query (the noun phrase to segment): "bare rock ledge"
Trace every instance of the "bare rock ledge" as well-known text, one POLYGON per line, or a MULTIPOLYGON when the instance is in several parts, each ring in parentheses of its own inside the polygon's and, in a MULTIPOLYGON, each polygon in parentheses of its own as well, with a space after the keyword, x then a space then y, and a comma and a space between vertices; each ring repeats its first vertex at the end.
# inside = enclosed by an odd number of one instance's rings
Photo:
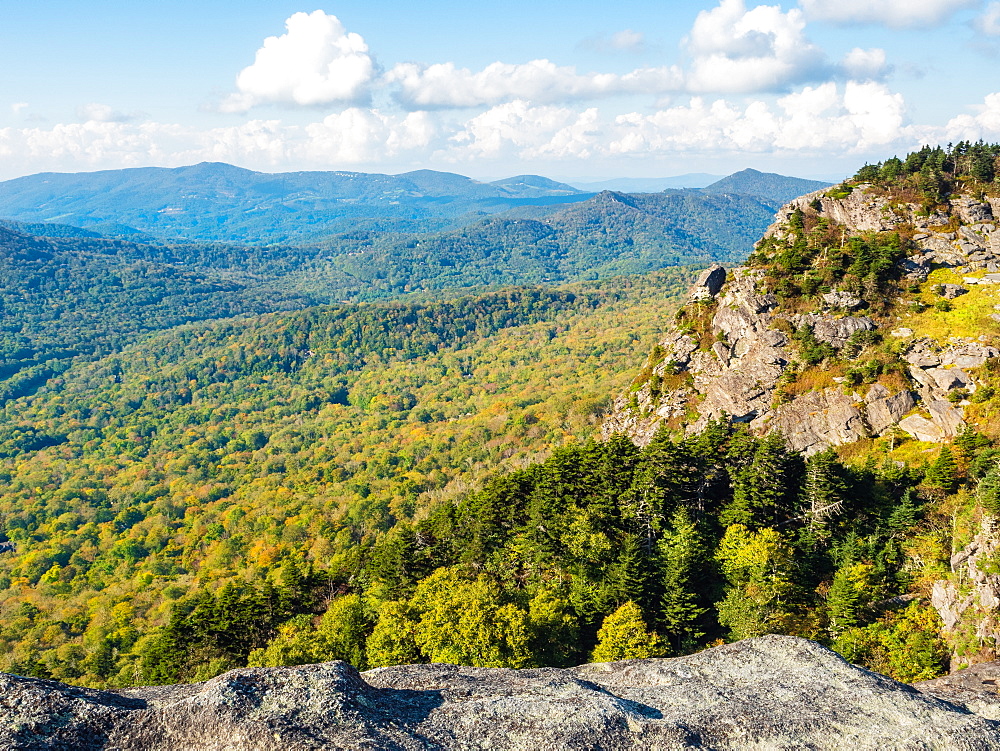
POLYGON ((977 696, 995 689, 979 680, 960 687, 934 685, 927 693, 849 664, 817 643, 793 637, 767 636, 718 647, 686 657, 586 665, 569 669, 507 670, 433 664, 383 668, 361 673, 342 661, 288 668, 234 670, 205 683, 114 691, 87 690, 49 681, 0 674, 0 749, 49 749, 147 751, 182 749, 189 751, 344 749, 589 749, 852 749, 904 749, 971 750, 1000 748, 1000 724, 972 711, 977 696))

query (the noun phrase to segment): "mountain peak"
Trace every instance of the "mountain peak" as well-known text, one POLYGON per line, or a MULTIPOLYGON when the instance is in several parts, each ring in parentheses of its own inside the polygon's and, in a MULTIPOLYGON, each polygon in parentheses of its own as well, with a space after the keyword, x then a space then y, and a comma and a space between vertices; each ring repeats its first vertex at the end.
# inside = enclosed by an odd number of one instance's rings
POLYGON ((740 193, 760 198, 777 208, 791 200, 805 194, 829 187, 829 183, 786 176, 775 173, 765 173, 751 168, 747 168, 721 179, 701 190, 711 193, 740 193))

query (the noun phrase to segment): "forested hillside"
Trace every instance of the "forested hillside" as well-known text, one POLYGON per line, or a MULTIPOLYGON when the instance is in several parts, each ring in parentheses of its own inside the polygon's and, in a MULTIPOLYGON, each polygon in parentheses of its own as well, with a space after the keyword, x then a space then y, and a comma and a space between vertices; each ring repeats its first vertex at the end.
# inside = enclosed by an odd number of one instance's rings
POLYGON ((785 176, 773 173, 765 173, 752 169, 746 169, 716 181, 702 189, 708 193, 735 193, 756 197, 779 206, 799 196, 829 187, 830 183, 785 176))
POLYGON ((646 277, 614 280, 571 290, 521 289, 430 305, 398 303, 320 308, 247 320, 185 326, 95 363, 78 363, 30 396, 5 404, 1 448, 4 481, 0 501, 8 545, 0 552, 4 669, 92 683, 131 682, 157 625, 168 621, 172 601, 231 582, 240 587, 302 575, 319 587, 287 607, 310 613, 347 585, 357 557, 397 522, 423 517, 438 498, 455 498, 495 471, 520 466, 564 444, 595 434, 611 395, 628 383, 628 362, 647 349, 691 275, 686 271, 666 271, 646 277))
MULTIPOLYGON (((774 632, 818 639, 854 661, 906 681, 929 678, 990 648, 969 615, 959 631, 945 629, 930 595, 950 583, 952 552, 981 544, 1000 505, 997 336, 982 327, 997 289, 990 278, 995 182, 982 168, 997 146, 963 144, 900 159, 901 172, 878 164, 853 180, 790 206, 737 276, 752 313, 718 305, 719 289, 692 297, 673 315, 694 272, 678 268, 559 287, 515 287, 459 298, 446 288, 525 278, 545 281, 655 267, 679 238, 713 258, 736 247, 712 228, 749 205, 724 194, 710 198, 717 213, 691 216, 688 191, 650 196, 599 195, 547 218, 497 217, 388 251, 384 236, 360 254, 314 258, 299 272, 273 247, 247 257, 281 291, 337 290, 320 272, 356 274, 358 298, 423 289, 428 299, 326 306, 175 327, 92 361, 81 360, 5 404, 0 439, 0 669, 101 687, 197 680, 239 665, 280 665, 343 658, 361 667, 427 661, 521 667, 691 652, 720 641, 774 632), (812 393, 842 393, 852 409, 880 389, 892 397, 909 394, 910 417, 938 401, 959 419, 932 436, 880 427, 858 413, 856 439, 831 441, 827 450, 791 451, 782 433, 755 422, 812 393), (698 415, 714 361, 739 364, 752 335, 769 341, 762 351, 774 384, 741 372, 759 404, 739 422, 698 415), (617 397, 628 410, 665 419, 642 448, 620 434, 595 442, 617 397), (820 322, 858 324, 860 333, 825 338, 820 322), (736 324, 713 329, 719 312, 736 324), (657 238, 667 216, 674 229, 657 238)), ((175 266, 187 246, 122 246, 121 255, 175 266)), ((238 249, 207 245, 212 268, 239 268, 238 249)))
POLYGON ((218 243, 154 243, 105 238, 67 225, 14 222, 0 223, 0 400, 27 393, 76 359, 115 352, 143 335, 188 322, 303 308, 318 303, 387 299, 418 292, 453 298, 468 291, 514 284, 555 284, 742 257, 770 220, 772 210, 755 199, 735 196, 702 197, 688 191, 660 195, 630 196, 609 193, 544 218, 498 217, 477 221, 458 231, 413 235, 359 229, 312 245, 238 245, 218 243))

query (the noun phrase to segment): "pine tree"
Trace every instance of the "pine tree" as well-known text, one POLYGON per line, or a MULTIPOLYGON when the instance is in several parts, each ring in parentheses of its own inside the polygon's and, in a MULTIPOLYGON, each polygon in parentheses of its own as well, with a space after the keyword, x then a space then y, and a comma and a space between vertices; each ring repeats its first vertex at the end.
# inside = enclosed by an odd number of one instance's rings
POLYGON ((977 487, 976 498, 980 505, 986 512, 995 517, 1000 515, 1000 460, 986 474, 980 481, 977 487))
POLYGON ((700 606, 708 562, 705 558, 706 544, 697 527, 684 507, 680 507, 675 513, 671 521, 671 530, 664 535, 659 544, 663 570, 662 581, 663 594, 661 599, 660 618, 664 633, 676 655, 694 650, 704 633, 701 622, 707 608, 700 606))
POLYGON ((807 462, 804 490, 805 513, 809 526, 814 528, 824 526, 829 519, 841 512, 844 504, 844 485, 837 471, 839 467, 835 452, 831 449, 814 454, 807 462))
POLYGON ((946 494, 952 493, 956 490, 958 482, 956 462, 949 447, 943 446, 937 458, 930 466, 925 477, 926 484, 932 487, 939 488, 946 494))
POLYGON ((792 467, 792 458, 789 454, 783 438, 780 434, 773 432, 758 442, 749 465, 737 472, 733 482, 733 500, 720 516, 720 521, 723 525, 742 524, 752 528, 774 525, 787 516, 790 509, 788 498, 792 467))
POLYGON ((886 523, 890 534, 899 535, 904 533, 915 525, 919 515, 919 509, 914 500, 914 494, 912 488, 907 488, 904 492, 899 504, 894 507, 886 523))
POLYGON ((836 638, 847 629, 856 626, 858 622, 858 615, 862 602, 862 595, 859 589, 857 580, 858 564, 851 564, 840 568, 835 575, 827 595, 828 630, 832 637, 836 638))

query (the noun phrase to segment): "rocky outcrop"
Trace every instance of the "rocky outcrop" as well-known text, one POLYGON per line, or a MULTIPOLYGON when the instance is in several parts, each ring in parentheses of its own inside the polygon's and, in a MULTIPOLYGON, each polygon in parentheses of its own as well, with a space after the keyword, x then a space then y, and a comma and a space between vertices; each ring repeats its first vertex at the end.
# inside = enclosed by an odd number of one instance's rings
POLYGON ((816 339, 829 344, 838 350, 843 348, 854 333, 865 331, 874 331, 877 327, 873 320, 865 316, 854 316, 836 317, 820 314, 806 314, 793 319, 797 326, 807 325, 811 328, 816 339))
POLYGON ((868 425, 873 433, 881 434, 901 421, 904 415, 916 406, 916 402, 912 392, 908 390, 901 391, 893 394, 884 385, 876 383, 871 386, 865 398, 865 408, 868 425))
POLYGON ((692 286, 690 296, 691 300, 700 300, 713 297, 718 294, 725 282, 727 277, 727 273, 724 267, 718 264, 715 264, 702 271, 696 281, 692 286))
POLYGON ((997 687, 1000 682, 1000 662, 980 663, 948 675, 913 684, 922 692, 966 708, 986 718, 996 720, 1000 719, 1000 692, 997 687))
POLYGON ((701 279, 692 290, 690 305, 712 305, 711 328, 714 340, 708 349, 694 335, 682 330, 671 331, 660 343, 666 356, 652 373, 662 379, 679 374, 687 376, 687 385, 657 394, 648 385, 638 389, 633 406, 621 397, 603 429, 606 436, 621 431, 641 445, 649 442, 661 422, 682 419, 694 409, 698 416, 687 423, 689 431, 698 431, 712 418, 746 423, 759 432, 779 429, 792 449, 808 454, 886 432, 898 423, 921 440, 940 441, 956 435, 962 420, 961 412, 946 400, 949 389, 974 386, 969 375, 957 367, 943 368, 946 357, 951 364, 992 356, 992 350, 966 341, 940 352, 923 339, 910 344, 912 367, 920 372, 915 377, 929 408, 928 416, 903 417, 917 405, 914 393, 908 390, 891 393, 883 385, 869 391, 867 398, 835 387, 811 391, 779 404, 777 398, 780 381, 796 355, 785 332, 790 327, 810 327, 816 339, 841 351, 857 332, 874 331, 878 325, 868 316, 839 316, 826 312, 787 316, 775 313, 777 298, 760 292, 761 272, 742 268, 731 271, 725 284, 712 299, 701 279))
POLYGON ((958 647, 952 662, 967 660, 970 654, 991 659, 1000 651, 1000 535, 995 518, 985 517, 977 534, 971 542, 951 557, 950 565, 952 574, 950 579, 936 581, 933 586, 931 602, 941 618, 943 625, 942 633, 958 647), (972 629, 973 643, 969 643, 968 636, 965 632, 967 626, 972 629))
POLYGON ((822 191, 804 196, 783 207, 777 214, 776 221, 765 234, 782 236, 786 224, 795 209, 805 210, 818 204, 822 215, 854 232, 891 231, 907 227, 915 230, 912 237, 920 251, 903 263, 904 271, 912 280, 923 281, 933 265, 948 266, 971 272, 981 271, 1000 272, 1000 227, 997 222, 996 213, 1000 207, 965 196, 954 197, 948 202, 946 211, 925 214, 918 205, 903 203, 871 190, 868 185, 858 185, 846 198, 832 198, 822 191), (962 224, 956 231, 952 230, 952 216, 962 224))
POLYGON ((867 437, 869 433, 863 415, 852 397, 838 390, 830 388, 805 394, 789 403, 776 408, 770 425, 783 434, 790 449, 810 455, 833 445, 841 445, 867 437))
POLYGON ((823 750, 928 749, 972 751, 1000 748, 1000 724, 970 711, 969 690, 963 696, 964 706, 936 696, 955 690, 936 685, 925 693, 850 664, 816 643, 792 637, 767 636, 718 647, 687 657, 587 665, 569 669, 502 670, 441 665, 398 666, 359 673, 343 662, 286 668, 236 670, 200 684, 118 691, 92 691, 30 678, 0 675, 0 749, 55 749, 137 751, 202 751, 338 749, 602 749, 608 751, 639 749, 810 749, 823 750))
MULTIPOLYGON (((1000 355, 985 334, 975 339, 953 339, 945 344, 915 335, 912 329, 901 327, 888 332, 906 345, 903 354, 910 387, 870 391, 864 398, 846 385, 800 393, 782 388, 783 378, 800 355, 788 332, 809 328, 817 342, 828 344, 837 353, 851 352, 851 346, 894 319, 883 312, 879 320, 863 314, 868 305, 856 292, 836 289, 822 292, 816 311, 795 314, 778 311, 778 299, 764 290, 761 270, 738 268, 728 272, 716 265, 702 273, 688 297, 689 320, 701 321, 698 333, 681 327, 667 334, 660 344, 667 356, 653 371, 657 385, 671 383, 670 389, 641 385, 632 396, 619 398, 603 429, 604 436, 621 431, 640 444, 647 443, 663 421, 696 432, 710 419, 723 418, 749 424, 757 433, 780 429, 791 447, 808 453, 900 429, 920 441, 941 442, 954 438, 962 429, 966 399, 979 388, 971 370, 1000 355), (710 327, 706 330, 703 319, 710 312, 710 327)), ((945 211, 924 216, 918 206, 900 202, 861 185, 845 197, 833 198, 823 191, 803 196, 782 208, 765 236, 786 237, 791 216, 798 210, 844 225, 844 233, 899 230, 912 237, 918 251, 900 263, 903 280, 924 282, 934 266, 949 266, 977 276, 965 277, 963 285, 943 284, 935 288, 944 298, 955 299, 977 285, 1000 283, 1000 231, 995 218, 1000 206, 964 197, 955 197, 945 211)), ((833 380, 844 385, 852 381, 842 376, 833 380)))

